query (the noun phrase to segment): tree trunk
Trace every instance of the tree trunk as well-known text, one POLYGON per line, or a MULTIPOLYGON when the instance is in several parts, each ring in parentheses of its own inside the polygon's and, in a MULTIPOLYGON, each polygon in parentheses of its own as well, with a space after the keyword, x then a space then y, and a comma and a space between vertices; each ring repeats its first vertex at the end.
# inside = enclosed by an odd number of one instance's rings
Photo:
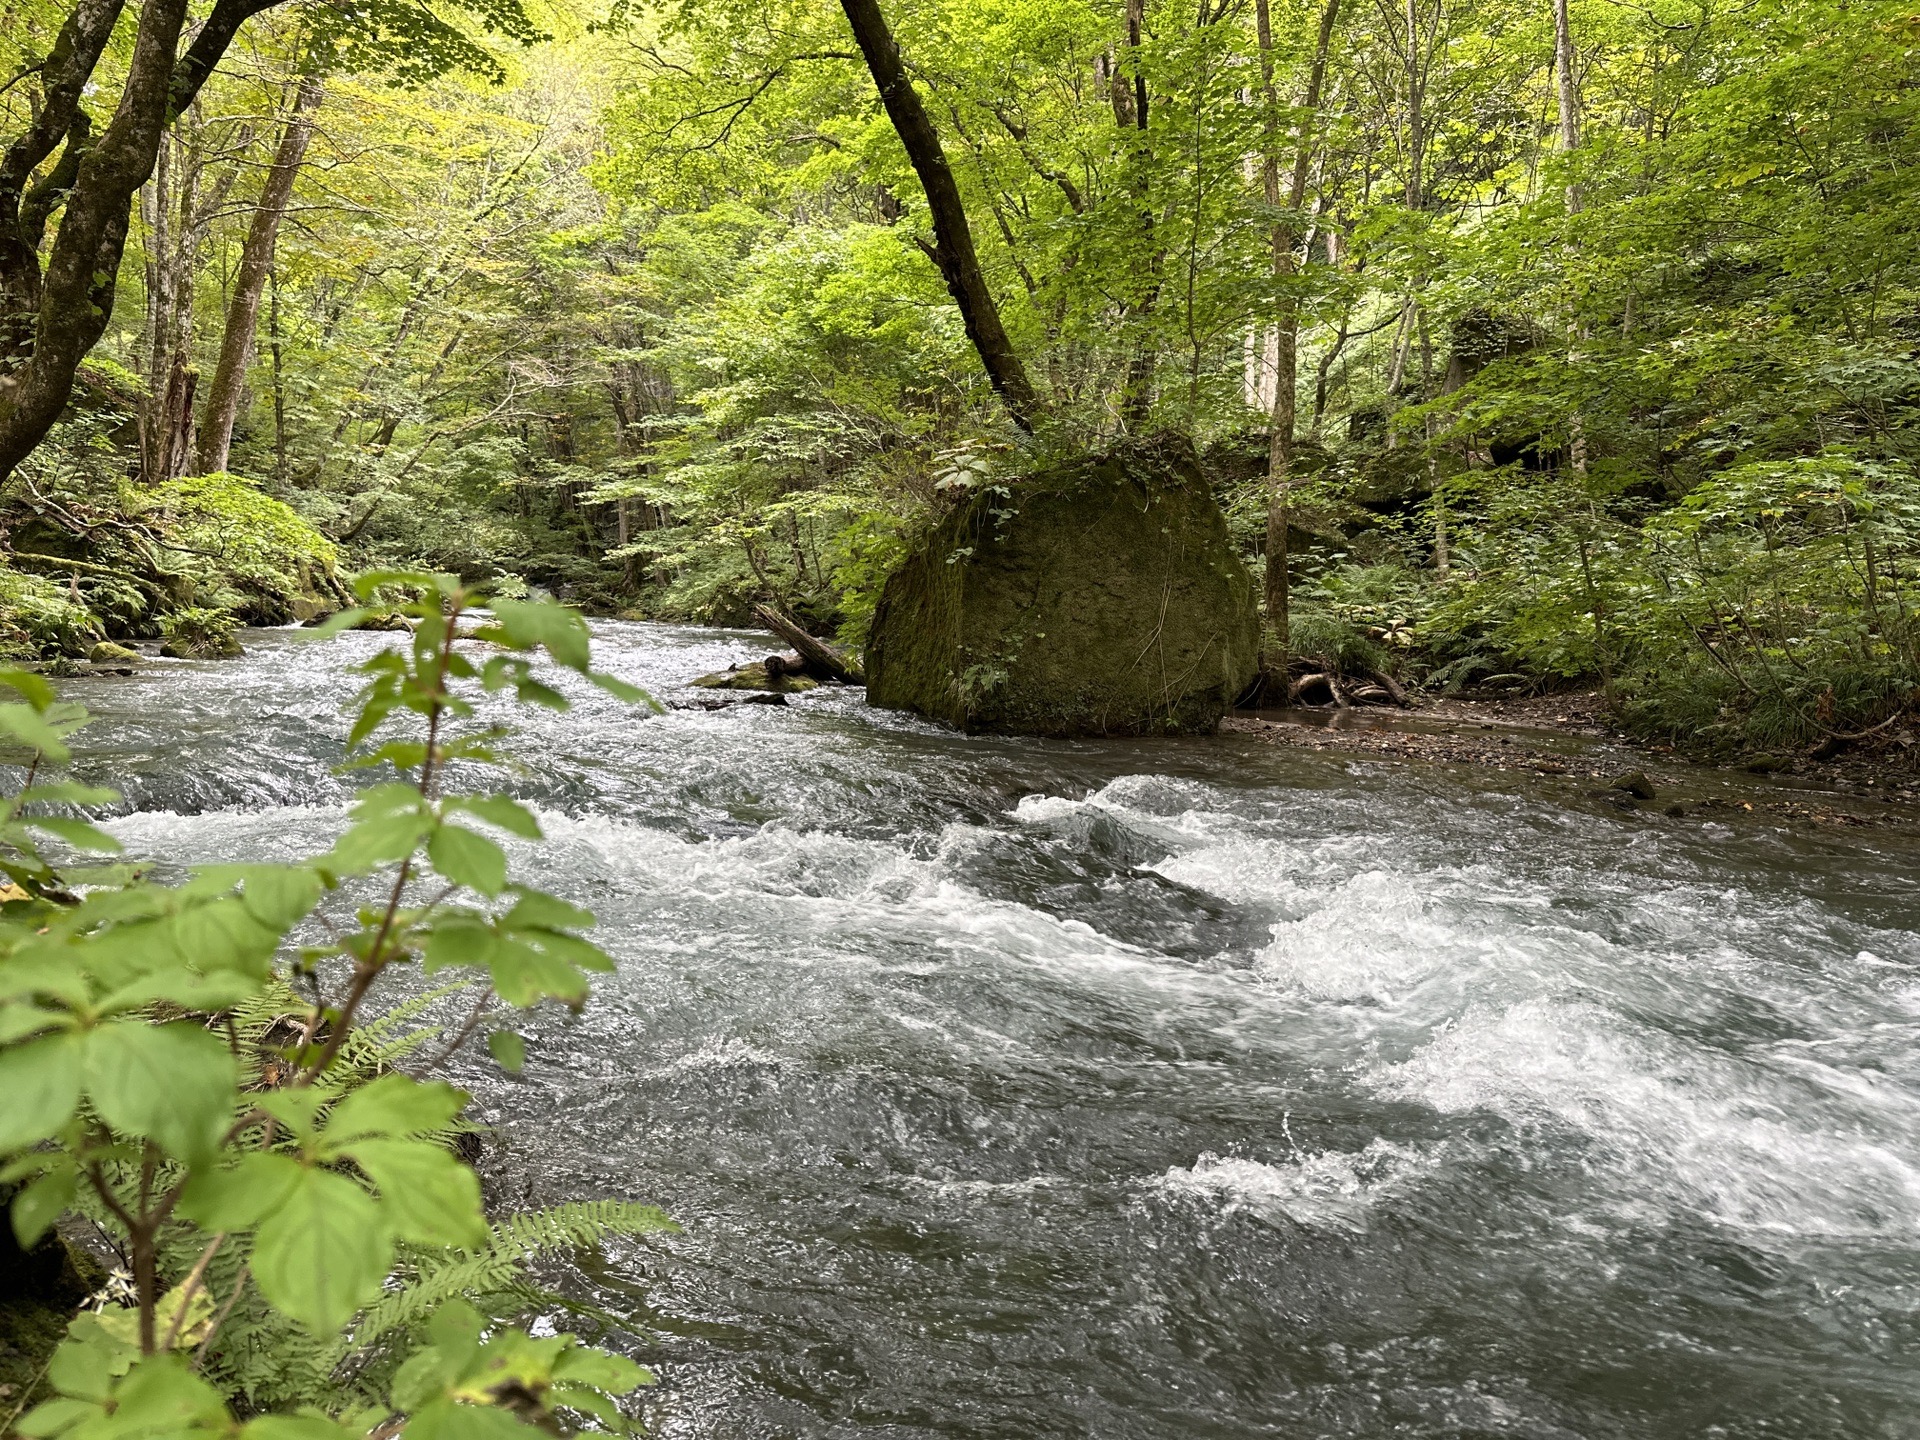
MULTIPOLYGON (((1580 109, 1573 71, 1574 49, 1570 23, 1569 0, 1554 0, 1556 85, 1559 116, 1559 144, 1563 153, 1572 152, 1580 143, 1580 109)), ((1576 474, 1586 476, 1588 469, 1587 444, 1582 417, 1576 409, 1569 417, 1569 460, 1576 474)), ((1565 193, 1569 215, 1578 215, 1584 206, 1578 182, 1570 182, 1565 193)), ((1570 366, 1579 362, 1579 343, 1585 336, 1577 317, 1573 327, 1574 344, 1570 346, 1568 358, 1570 366)))
POLYGON ((190 104, 246 19, 268 7, 272 0, 216 0, 184 55, 179 53, 187 0, 142 0, 118 106, 104 133, 91 145, 79 102, 124 6, 112 0, 77 0, 45 64, 41 111, 0 163, 0 351, 0 479, 6 476, 44 437, 68 402, 76 369, 109 324, 133 196, 151 175, 165 126, 190 104), (65 206, 44 270, 39 272, 39 243, 47 220, 59 202, 65 206), (28 181, 64 137, 67 149, 40 183, 28 191, 28 181))
MULTIPOLYGON (((1576 149, 1580 142, 1580 113, 1573 69, 1574 48, 1570 25, 1569 0, 1553 0, 1555 28, 1555 68, 1556 72, 1560 147, 1563 153, 1576 149)), ((1582 207, 1580 187, 1575 182, 1566 189, 1569 213, 1579 213, 1582 207)))
MULTIPOLYGON (((1281 285, 1274 349, 1274 389, 1270 418, 1266 552, 1265 614, 1280 649, 1276 669, 1287 663, 1290 621, 1289 533, 1291 472, 1297 414, 1299 305, 1287 285, 1296 270, 1298 237, 1294 220, 1304 199, 1311 158, 1313 126, 1321 100, 1332 37, 1341 0, 1328 0, 1321 14, 1313 59, 1303 100, 1284 215, 1276 219, 1270 239, 1272 270, 1281 285)), ((1265 200, 1275 211, 1281 207, 1278 135, 1278 101, 1274 81, 1273 40, 1268 0, 1256 0, 1256 22, 1266 117, 1266 140, 1262 171, 1265 200)))
POLYGON ((274 482, 276 490, 284 491, 290 472, 290 452, 285 400, 282 337, 277 280, 277 271, 269 270, 269 309, 268 326, 274 430, 274 482))
POLYGON ((1408 77, 1407 140, 1408 159, 1404 190, 1406 209, 1419 211, 1424 203, 1424 164, 1426 141, 1424 122, 1424 102, 1425 76, 1420 61, 1417 0, 1405 0, 1406 58, 1408 77))
POLYGON ((202 475, 227 469, 232 434, 253 349, 260 302, 274 258, 278 230, 292 196, 294 186, 313 128, 313 114, 322 99, 324 81, 312 74, 302 78, 253 215, 235 279, 219 357, 209 389, 196 458, 196 468, 202 475))
POLYGON ((927 196, 936 241, 928 251, 960 311, 965 330, 1010 416, 1021 429, 1031 432, 1040 412, 1039 400, 1003 326, 999 311, 980 266, 961 197, 938 135, 906 71, 897 44, 875 0, 842 0, 842 6, 884 105, 927 196))
POLYGON ((184 354, 175 353, 164 385, 152 405, 155 441, 154 467, 147 477, 149 483, 160 483, 187 474, 193 430, 193 406, 199 373, 189 365, 184 354))

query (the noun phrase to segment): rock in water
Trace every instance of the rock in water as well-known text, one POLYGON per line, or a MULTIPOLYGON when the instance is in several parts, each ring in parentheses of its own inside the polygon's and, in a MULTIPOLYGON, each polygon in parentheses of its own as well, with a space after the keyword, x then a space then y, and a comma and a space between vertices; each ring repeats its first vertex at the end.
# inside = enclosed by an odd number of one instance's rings
POLYGON ((949 515, 890 578, 874 616, 866 656, 869 701, 878 705, 916 711, 964 730, 1061 736, 1210 732, 1255 673, 1260 639, 1253 585, 1229 538, 1226 522, 1184 440, 1129 444, 1034 476, 1014 488, 983 490, 949 515))
POLYGON ((797 693, 816 688, 819 682, 801 673, 797 663, 788 664, 786 657, 768 657, 766 661, 737 667, 696 678, 689 683, 700 688, 775 692, 780 694, 797 693))

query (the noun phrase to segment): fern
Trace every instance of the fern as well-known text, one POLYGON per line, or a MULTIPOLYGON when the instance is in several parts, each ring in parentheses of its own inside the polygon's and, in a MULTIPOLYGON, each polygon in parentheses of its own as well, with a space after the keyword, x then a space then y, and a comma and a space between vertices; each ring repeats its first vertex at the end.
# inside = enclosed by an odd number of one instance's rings
POLYGON ((569 1203, 545 1210, 511 1215, 494 1224, 491 1244, 477 1252, 425 1252, 419 1258, 419 1267, 410 1279, 362 1312, 357 1328, 338 1345, 339 1360, 392 1332, 423 1320, 450 1298, 508 1290, 521 1280, 525 1266, 538 1257, 591 1248, 616 1235, 634 1236, 675 1231, 680 1227, 656 1207, 614 1200, 569 1203))

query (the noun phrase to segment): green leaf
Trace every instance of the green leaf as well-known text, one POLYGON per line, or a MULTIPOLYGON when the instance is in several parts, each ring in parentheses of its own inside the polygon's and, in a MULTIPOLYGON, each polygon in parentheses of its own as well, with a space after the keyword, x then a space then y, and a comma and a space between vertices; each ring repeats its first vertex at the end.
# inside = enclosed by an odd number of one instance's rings
POLYGON ((525 1060, 525 1041, 518 1033, 508 1030, 495 1030, 488 1035, 487 1046, 490 1054, 503 1070, 516 1075, 523 1071, 525 1060))
POLYGON ((319 901, 324 888, 320 877, 308 866, 274 866, 247 867, 242 899, 249 913, 261 924, 281 934, 305 917, 319 901))
POLYGON ((563 693, 537 680, 524 676, 515 682, 515 697, 522 703, 538 705, 556 711, 565 711, 571 709, 571 703, 563 693))
POLYGON ((94 1107, 109 1125, 122 1133, 152 1138, 171 1156, 196 1164, 213 1148, 232 1116, 237 1097, 235 1064, 223 1041, 188 1021, 158 1025, 135 1020, 102 1024, 87 1035, 85 1043, 86 1086, 94 1107))
POLYGON ((64 762, 70 758, 70 752, 59 732, 39 713, 26 705, 0 704, 0 731, 55 762, 64 762))
POLYGON ((448 808, 467 811, 490 824, 522 838, 537 840, 543 838, 541 829, 533 814, 526 807, 504 796, 455 796, 446 801, 448 808))
POLYGON ((472 1304, 464 1300, 453 1300, 442 1305, 428 1321, 428 1335, 441 1361, 463 1368, 480 1344, 485 1328, 484 1318, 472 1304))
POLYGON ((47 803, 61 803, 79 805, 104 805, 118 801, 122 796, 116 790, 69 781, 43 781, 16 793, 14 798, 18 804, 47 803))
POLYGON ((328 1147, 336 1150, 361 1137, 399 1137, 442 1130, 452 1124, 469 1101, 466 1093, 444 1082, 421 1082, 399 1073, 389 1073, 351 1091, 330 1113, 323 1134, 328 1147))
POLYGON ((554 1365, 554 1378, 620 1396, 651 1382, 652 1378, 647 1370, 629 1358, 584 1345, 577 1345, 564 1352, 554 1365))
POLYGON ((281 1207, 303 1180, 304 1168, 289 1155, 251 1150, 238 1156, 233 1164, 221 1169, 204 1169, 194 1173, 180 1194, 179 1213, 210 1231, 235 1231, 251 1229, 281 1207))
POLYGON ((67 1122, 78 1106, 83 1076, 82 1047, 77 1036, 59 1034, 0 1052, 0 1130, 0 1153, 17 1150, 47 1138, 67 1122))
POLYGON ((52 834, 75 848, 100 853, 119 853, 123 847, 119 841, 90 823, 79 819, 60 817, 27 817, 25 823, 36 829, 52 834))
POLYGON ((383 1217, 399 1238, 424 1244, 475 1247, 485 1244, 488 1235, 478 1180, 473 1171, 440 1146, 424 1141, 370 1139, 354 1143, 348 1155, 378 1186, 383 1217))
POLYGON ((603 690, 626 702, 643 704, 656 715, 665 713, 664 708, 657 699, 644 689, 605 672, 587 671, 587 679, 603 690))
POLYGON ((406 1440, 527 1440, 547 1433, 496 1407, 459 1404, 447 1398, 429 1402, 413 1413, 405 1431, 406 1440))
POLYGON ((45 946, 21 951, 12 961, 0 965, 0 998, 40 995, 81 1010, 88 1004, 89 990, 85 975, 75 963, 72 949, 56 942, 48 942, 45 946))
POLYGON ((386 586, 395 586, 407 589, 433 590, 438 588, 436 575, 431 572, 399 569, 375 569, 356 575, 351 583, 355 594, 364 600, 372 600, 380 589, 386 586))
POLYGON ((191 1371, 186 1357, 176 1354, 158 1354, 139 1360, 113 1391, 113 1435, 132 1437, 169 1437, 195 1433, 216 1434, 225 1429, 230 1417, 223 1399, 215 1388, 191 1371), (200 1426, 219 1426, 218 1430, 205 1430, 200 1426))
POLYGON ((443 917, 429 932, 425 949, 424 970, 429 975, 448 968, 484 968, 491 966, 501 939, 490 925, 467 912, 443 917))
POLYGON ((283 933, 262 923, 241 899, 229 898, 191 906, 175 917, 170 928, 177 948, 188 963, 201 970, 232 970, 264 979, 283 933))
POLYGON ((503 939, 496 949, 489 966, 494 988, 501 999, 518 1008, 527 1008, 546 998, 554 998, 573 1006, 585 1000, 588 992, 587 983, 573 967, 518 940, 503 939))
POLYGON ((9 1047, 35 1034, 61 1025, 63 1017, 58 1013, 23 1004, 0 1005, 0 1047, 9 1047))
POLYGON ((249 1422, 238 1432, 242 1440, 364 1440, 367 1429, 350 1427, 320 1416, 294 1416, 280 1415, 260 1417, 249 1422))
POLYGON ((343 1176, 323 1170, 308 1169, 280 1207, 260 1224, 253 1252, 254 1274, 267 1301, 317 1334, 339 1331, 378 1290, 392 1264, 393 1246, 377 1205, 359 1186, 343 1176))
POLYGON ((406 814, 425 814, 426 803, 416 786, 402 782, 386 782, 360 790, 350 811, 355 820, 368 820, 406 814))
POLYGON ((138 1356, 138 1346, 113 1335, 94 1314, 82 1312, 69 1323, 67 1336, 56 1349, 48 1368, 48 1380, 60 1394, 87 1400, 104 1401, 110 1396, 114 1378, 126 1375, 138 1356))
POLYGON ((557 604, 499 599, 490 604, 495 621, 513 646, 524 649, 543 645, 555 661, 576 671, 585 671, 589 664, 589 631, 583 619, 576 613, 557 604))
POLYGON ((48 1170, 18 1192, 12 1202, 11 1219, 15 1237, 22 1250, 31 1249, 61 1215, 70 1207, 76 1192, 77 1172, 70 1162, 48 1170))
POLYGON ((444 823, 433 834, 428 844, 428 855, 436 871, 447 879, 466 886, 484 895, 492 896, 500 893, 506 885, 507 861, 505 853, 499 845, 476 832, 444 823))
POLYGON ((254 1096, 256 1107, 271 1116, 298 1138, 311 1135, 315 1130, 320 1110, 325 1102, 325 1096, 310 1087, 283 1089, 254 1096))
POLYGON ((544 892, 516 886, 517 902, 504 918, 503 923, 507 928, 580 929, 591 927, 596 921, 592 913, 544 892))
POLYGON ((242 1003, 261 989, 261 979, 230 971, 219 971, 207 976, 174 966, 137 978, 101 997, 93 1008, 101 1016, 123 1013, 162 1001, 190 1010, 215 1012, 229 1009, 242 1003))
POLYGON ((420 813, 394 815, 354 824, 337 840, 326 861, 329 866, 347 873, 363 872, 388 862, 401 860, 412 853, 420 840, 432 827, 431 817, 420 813))
POLYGON ((578 968, 591 971, 606 972, 616 969, 614 963, 598 946, 574 934, 552 930, 529 928, 515 932, 516 937, 552 956, 578 968))
POLYGON ((369 607, 355 606, 336 613, 304 633, 304 638, 311 640, 327 639, 353 628, 374 613, 369 607))
POLYGON ((104 1416, 103 1406, 98 1402, 68 1398, 57 1398, 38 1405, 21 1418, 15 1428, 16 1434, 33 1439, 64 1434, 90 1420, 104 1416))
POLYGON ((13 689, 36 710, 43 711, 55 703, 55 693, 51 685, 40 674, 13 666, 0 668, 0 685, 13 689))

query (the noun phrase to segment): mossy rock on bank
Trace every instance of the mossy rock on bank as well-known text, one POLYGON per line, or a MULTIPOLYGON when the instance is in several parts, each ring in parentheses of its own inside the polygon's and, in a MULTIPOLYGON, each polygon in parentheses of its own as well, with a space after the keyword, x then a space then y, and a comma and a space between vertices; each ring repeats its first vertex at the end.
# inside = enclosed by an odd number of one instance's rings
POLYGON ((146 517, 172 530, 178 550, 191 557, 199 605, 230 610, 245 624, 278 625, 322 618, 353 602, 353 597, 337 574, 338 548, 297 512, 244 477, 222 472, 173 480, 145 492, 146 517))
MULTIPOLYGON (((44 1371, 47 1360, 65 1334, 68 1322, 91 1293, 106 1282, 106 1273, 97 1262, 56 1234, 46 1236, 30 1250, 20 1249, 9 1224, 0 1224, 0 1419, 45 1396, 44 1371)), ((0 1216, 7 1212, 16 1187, 0 1184, 0 1216)))
POLYGON ((1185 441, 1135 442, 1034 475, 1014 487, 981 491, 943 520, 887 582, 873 620, 866 657, 870 702, 918 712, 967 731, 1065 736, 1200 733, 1211 731, 1257 670, 1259 639, 1253 585, 1231 542, 1225 519, 1185 441))

